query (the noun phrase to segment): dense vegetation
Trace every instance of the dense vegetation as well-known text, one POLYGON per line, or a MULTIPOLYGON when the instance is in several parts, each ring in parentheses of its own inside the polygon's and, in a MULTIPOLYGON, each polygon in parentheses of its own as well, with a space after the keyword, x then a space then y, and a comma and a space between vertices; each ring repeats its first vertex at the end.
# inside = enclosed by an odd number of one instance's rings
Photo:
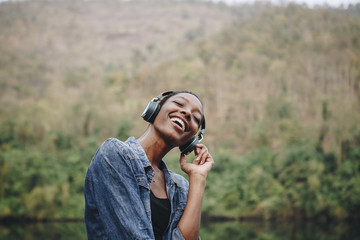
MULTIPOLYGON (((139 116, 147 101, 162 91, 169 89, 191 89, 203 99, 207 120, 207 130, 204 142, 214 154, 216 164, 208 179, 203 211, 206 216, 237 218, 249 217, 272 218, 315 218, 319 219, 340 218, 359 218, 360 209, 360 4, 346 9, 318 8, 311 9, 302 5, 273 6, 268 4, 243 5, 230 7, 220 4, 191 2, 153 1, 105 2, 95 1, 55 2, 32 1, 0 3, 0 164, 0 218, 82 218, 84 209, 83 182, 87 167, 100 143, 110 136, 125 140, 129 135, 139 136, 147 125, 139 116)), ((180 172, 178 165, 178 152, 174 150, 165 160, 171 169, 180 172)))

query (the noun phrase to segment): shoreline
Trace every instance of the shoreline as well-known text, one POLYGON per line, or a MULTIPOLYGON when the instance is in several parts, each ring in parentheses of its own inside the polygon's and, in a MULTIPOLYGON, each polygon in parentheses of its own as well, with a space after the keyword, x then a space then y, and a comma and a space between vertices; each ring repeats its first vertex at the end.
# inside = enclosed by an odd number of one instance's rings
MULTIPOLYGON (((331 218, 325 217, 311 218, 295 217, 271 218, 265 218, 261 216, 241 216, 237 217, 215 216, 211 216, 203 213, 201 220, 203 225, 204 224, 222 222, 266 222, 283 223, 281 222, 302 223, 310 222, 319 223, 338 223, 342 222, 353 223, 360 223, 360 219, 355 216, 346 218, 331 218)), ((4 225, 11 224, 18 224, 41 223, 51 223, 80 222, 84 222, 84 218, 42 218, 20 217, 5 217, 0 219, 0 224, 4 225)))
POLYGON ((5 224, 3 225, 10 224, 19 224, 38 223, 51 223, 70 222, 84 222, 84 218, 39 218, 21 217, 7 217, 3 218, 0 218, 0 224, 5 224))

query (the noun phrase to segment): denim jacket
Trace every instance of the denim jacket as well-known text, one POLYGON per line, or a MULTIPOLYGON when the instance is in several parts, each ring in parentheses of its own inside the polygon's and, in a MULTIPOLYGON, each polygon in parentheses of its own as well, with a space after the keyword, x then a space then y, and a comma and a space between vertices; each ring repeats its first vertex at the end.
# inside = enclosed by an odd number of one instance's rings
MULTIPOLYGON (((85 221, 88 239, 94 239, 98 240, 107 239, 117 240, 122 239, 128 240, 133 239, 154 239, 151 219, 150 196, 150 184, 155 173, 143 149, 135 138, 131 137, 125 142, 112 138, 106 140, 97 151, 89 167, 86 175, 84 188, 85 202, 85 221)), ((183 213, 187 200, 189 182, 181 176, 168 170, 164 162, 161 162, 165 178, 167 192, 171 205, 171 213, 169 223, 165 232, 162 238, 167 240, 174 239, 184 239, 178 227, 179 221, 183 213)))

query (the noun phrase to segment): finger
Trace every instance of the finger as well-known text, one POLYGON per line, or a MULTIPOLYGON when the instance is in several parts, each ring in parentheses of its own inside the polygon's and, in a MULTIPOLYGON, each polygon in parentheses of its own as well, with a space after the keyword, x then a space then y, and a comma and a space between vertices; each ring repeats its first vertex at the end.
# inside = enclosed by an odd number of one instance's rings
POLYGON ((180 157, 179 161, 180 159, 180 166, 182 166, 187 163, 186 162, 185 154, 181 154, 180 157))
POLYGON ((209 152, 207 150, 204 154, 200 164, 203 164, 211 160, 212 157, 211 156, 209 152))
POLYGON ((207 152, 208 152, 208 150, 205 145, 201 144, 197 144, 196 147, 197 156, 199 159, 202 158, 202 155, 207 152))
POLYGON ((198 154, 196 155, 195 156, 195 160, 194 158, 193 164, 199 165, 201 160, 201 158, 199 154, 198 154))
POLYGON ((200 151, 199 146, 198 148, 196 144, 195 148, 195 152, 194 150, 196 156, 197 155, 198 155, 200 151))
POLYGON ((206 152, 207 148, 202 144, 196 144, 195 147, 195 154, 197 155, 201 154, 201 152, 205 150, 206 152))
POLYGON ((203 164, 208 161, 208 159, 210 155, 207 151, 206 153, 204 153, 201 159, 200 164, 200 165, 203 164))
POLYGON ((196 160, 198 163, 199 164, 201 165, 202 164, 205 162, 207 156, 207 152, 202 151, 197 157, 196 160))
POLYGON ((201 162, 202 155, 203 153, 203 149, 197 145, 196 144, 195 153, 195 158, 193 162, 193 163, 198 164, 201 162))
POLYGON ((206 162, 210 163, 212 167, 214 164, 215 164, 213 159, 211 155, 210 153, 206 159, 206 162))
POLYGON ((202 149, 207 147, 203 144, 199 143, 195 145, 196 149, 202 149))

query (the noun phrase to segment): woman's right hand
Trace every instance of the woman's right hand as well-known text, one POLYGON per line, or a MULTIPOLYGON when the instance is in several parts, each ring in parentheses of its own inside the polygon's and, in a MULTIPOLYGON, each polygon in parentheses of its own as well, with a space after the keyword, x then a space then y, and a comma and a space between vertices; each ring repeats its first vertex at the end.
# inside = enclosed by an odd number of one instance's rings
POLYGON ((180 161, 181 169, 190 176, 198 174, 206 178, 206 177, 208 173, 214 165, 214 161, 206 146, 202 144, 197 144, 195 150, 195 158, 192 163, 190 163, 186 162, 185 154, 181 154, 180 159, 180 161))

